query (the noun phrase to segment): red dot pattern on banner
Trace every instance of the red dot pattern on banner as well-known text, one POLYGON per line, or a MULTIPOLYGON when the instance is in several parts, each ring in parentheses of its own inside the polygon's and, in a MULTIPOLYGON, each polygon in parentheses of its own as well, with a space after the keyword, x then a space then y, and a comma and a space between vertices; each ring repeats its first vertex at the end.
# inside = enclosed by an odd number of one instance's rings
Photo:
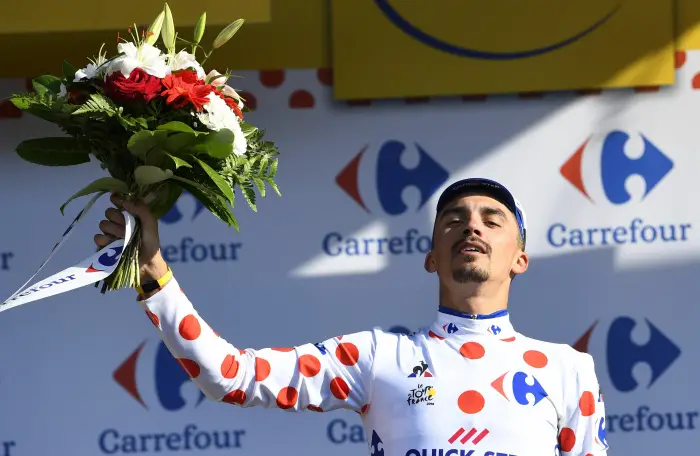
POLYGON ((323 412, 323 409, 320 407, 314 405, 310 405, 306 407, 308 408, 307 409, 311 411, 318 412, 323 412))
POLYGON ((576 438, 575 433, 571 428, 563 428, 560 433, 559 438, 559 444, 561 452, 568 452, 572 451, 574 447, 576 442, 576 438))
POLYGON ((298 396, 298 392, 295 387, 290 386, 281 389, 277 396, 277 406, 281 409, 289 409, 293 407, 297 404, 298 396))
POLYGON ((246 350, 242 349, 239 349, 239 351, 240 355, 244 355, 246 354, 246 350))
POLYGON ((700 73, 698 73, 693 77, 692 82, 692 88, 696 90, 699 89, 700 89, 700 73))
POLYGON ((439 340, 444 340, 445 338, 438 335, 432 331, 429 331, 429 337, 438 339, 439 340))
POLYGON ((246 395, 244 391, 240 390, 234 390, 223 397, 221 401, 232 404, 243 404, 246 399, 246 395))
POLYGON ((339 377, 335 377, 330 383, 330 390, 334 397, 341 400, 346 400, 348 397, 350 392, 350 388, 346 381, 339 377))
POLYGON ((256 357, 255 362, 255 378, 257 382, 261 382, 265 380, 269 376, 271 371, 271 367, 269 362, 263 358, 256 357))
POLYGON ((189 314, 182 319, 179 325, 179 334, 183 339, 191 341, 196 340, 200 336, 201 332, 201 326, 198 320, 193 314, 189 314))
POLYGON ((501 341, 506 342, 511 342, 515 341, 515 337, 513 336, 508 338, 502 339, 500 339, 501 341))
POLYGON ((294 348, 272 348, 272 350, 280 352, 290 352, 294 350, 294 348))
POLYGON ((4 101, 0 103, 0 118, 18 118, 22 117, 23 113, 22 111, 9 101, 4 101))
POLYGON ((154 326, 159 327, 160 323, 158 316, 154 313, 149 310, 145 310, 145 312, 149 319, 152 323, 154 326))
POLYGON ((687 59, 687 55, 685 51, 676 51, 675 56, 675 69, 679 69, 686 63, 687 59))
POLYGON ((320 372, 321 368, 321 364, 318 358, 314 356, 309 354, 305 354, 300 357, 298 361, 299 371, 303 376, 308 377, 314 377, 320 372))
POLYGON ((541 368, 545 367, 548 363, 548 358, 544 353, 534 350, 529 350, 523 354, 523 360, 530 366, 534 368, 541 368))
POLYGON ((463 392, 458 399, 458 406, 463 413, 470 414, 474 414, 478 413, 483 409, 485 404, 485 400, 482 394, 478 392, 473 390, 463 392))
POLYGON ((484 347, 480 344, 476 342, 468 342, 461 345, 460 352, 464 358, 475 360, 483 357, 485 353, 484 347))
POLYGON ((177 360, 178 362, 189 376, 189 377, 193 378, 197 378, 200 374, 201 370, 199 365, 194 361, 189 359, 183 358, 178 358, 177 360))
POLYGON ((592 416, 595 412, 596 407, 596 403, 595 398, 592 392, 585 391, 582 395, 579 401, 579 407, 582 415, 587 417, 592 416))
POLYGON ((340 343, 336 349, 336 356, 339 361, 343 364, 347 366, 353 366, 358 362, 359 358, 359 351, 358 347, 354 344, 349 342, 343 342, 345 343, 340 343))
POLYGON ((235 378, 238 372, 239 366, 239 362, 235 358, 235 357, 231 355, 227 355, 222 362, 221 367, 221 373, 224 378, 230 379, 235 378))
POLYGON ((257 98, 251 93, 247 91, 238 91, 239 95, 243 98, 243 102, 246 107, 252 111, 256 110, 257 106, 257 98))
POLYGON ((327 86, 333 86, 333 72, 331 68, 319 68, 317 71, 317 77, 320 83, 327 86))
POLYGON ((290 95, 289 102, 289 107, 295 109, 304 109, 313 108, 315 104, 314 96, 306 90, 300 89, 295 91, 290 95))
POLYGON ((259 79, 262 85, 269 88, 275 88, 280 86, 284 83, 285 79, 285 70, 264 70, 259 72, 259 79))

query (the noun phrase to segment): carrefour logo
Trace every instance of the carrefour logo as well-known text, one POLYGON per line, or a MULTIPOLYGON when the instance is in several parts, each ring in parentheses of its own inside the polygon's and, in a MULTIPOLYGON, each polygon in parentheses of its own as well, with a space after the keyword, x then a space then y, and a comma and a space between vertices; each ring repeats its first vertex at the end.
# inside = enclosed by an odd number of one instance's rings
MULTIPOLYGON (((633 210, 638 214, 646 207, 648 214, 650 206, 644 206, 652 194, 662 191, 674 167, 673 161, 661 147, 643 133, 614 130, 600 135, 593 135, 577 148, 560 169, 560 174, 567 183, 580 194, 582 202, 606 209, 601 214, 612 218, 623 209, 627 213, 633 210), (644 191, 636 198, 629 190, 636 183, 643 183, 644 191)), ((594 224, 582 227, 573 227, 565 222, 554 223, 547 230, 547 240, 550 245, 557 248, 566 247, 613 246, 617 245, 680 242, 688 242, 692 224, 676 220, 646 221, 639 215, 634 215, 623 224, 594 224)))
MULTIPOLYGON (((163 243, 162 254, 166 261, 173 264, 184 263, 219 262, 230 262, 239 260, 242 243, 227 241, 213 242, 205 237, 196 236, 198 231, 203 229, 206 220, 215 217, 208 212, 202 203, 188 192, 184 192, 168 213, 161 217, 160 221, 166 228, 163 232, 164 238, 171 234, 185 232, 176 243, 163 243)), ((213 220, 214 224, 222 224, 217 220, 213 220)))
MULTIPOLYGON (((188 420, 186 411, 200 406, 205 399, 204 395, 196 386, 185 372, 184 366, 175 359, 161 340, 155 344, 145 340, 140 344, 117 366, 112 375, 114 382, 128 395, 134 408, 130 413, 138 413, 139 408, 145 413, 161 414, 182 412, 183 420, 188 420), (188 402, 183 396, 183 389, 186 385, 198 391, 197 401, 188 402)), ((243 437, 246 433, 244 429, 223 428, 216 430, 203 428, 193 423, 184 422, 182 426, 169 432, 149 432, 145 430, 138 434, 122 431, 116 428, 105 429, 98 437, 99 450, 105 454, 152 453, 189 451, 198 452, 204 450, 221 450, 241 448, 243 437)))
MULTIPOLYGON (((616 391, 623 394, 632 394, 639 391, 644 392, 640 397, 647 397, 646 390, 655 389, 660 396, 668 397, 666 391, 674 386, 674 381, 666 378, 682 354, 681 348, 661 329, 649 319, 637 319, 627 316, 619 316, 611 321, 606 331, 600 328, 600 321, 593 322, 573 346, 577 350, 588 353, 592 338, 603 337, 604 353, 592 353, 599 366, 605 366, 611 384, 616 391), (641 364, 645 364, 651 373, 651 378, 647 384, 640 384, 635 377, 635 368, 641 364), (632 335, 638 325, 644 326, 649 335, 647 342, 640 344, 634 341, 632 335), (666 386, 657 385, 664 377, 666 386)), ((606 432, 632 432, 697 430, 700 414, 697 410, 653 410, 649 405, 640 404, 634 412, 610 414, 610 409, 601 426, 603 441, 606 432)))
POLYGON ((10 270, 10 263, 12 259, 13 259, 15 255, 12 251, 0 251, 0 272, 2 271, 6 271, 10 270))
MULTIPOLYGON (((335 181, 338 186, 360 211, 370 215, 396 217, 421 212, 429 200, 450 176, 447 170, 431 156, 421 144, 404 142, 392 139, 375 146, 366 144, 337 175, 335 181), (404 198, 404 191, 410 188, 416 190, 420 198, 415 207, 409 207, 404 198), (403 164, 407 154, 417 157, 417 166, 409 168, 403 164)), ((431 249, 431 236, 414 227, 409 227, 401 234, 391 234, 383 236, 367 236, 355 237, 336 231, 328 233, 322 241, 324 254, 331 256, 398 255, 419 253, 424 254, 431 249)))

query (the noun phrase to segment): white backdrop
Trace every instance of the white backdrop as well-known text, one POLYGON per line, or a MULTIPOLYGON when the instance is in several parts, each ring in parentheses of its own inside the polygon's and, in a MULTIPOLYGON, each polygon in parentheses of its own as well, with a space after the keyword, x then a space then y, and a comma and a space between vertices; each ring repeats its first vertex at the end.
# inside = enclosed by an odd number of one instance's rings
MULTIPOLYGON (((699 347, 700 245, 698 199, 700 92, 693 90, 693 79, 700 66, 700 54, 688 54, 675 86, 651 94, 624 90, 583 97, 549 94, 541 98, 491 97, 486 101, 432 100, 427 103, 386 102, 354 107, 332 102, 330 88, 319 82, 316 71, 287 71, 282 85, 263 87, 256 73, 245 74, 240 86, 257 97, 257 110, 247 115, 279 144, 282 154, 278 181, 284 197, 270 196, 259 203, 259 214, 252 213, 240 197, 237 206, 241 233, 230 230, 184 195, 162 226, 163 247, 179 280, 199 310, 221 335, 242 347, 288 346, 376 326, 414 329, 430 323, 436 312, 436 279, 421 269, 438 192, 452 181, 467 176, 491 177, 511 187, 528 211, 530 271, 515 283, 510 307, 515 328, 535 338, 574 344, 590 329, 578 346, 594 355, 607 406, 610 455, 694 454, 700 440, 699 347), (290 108, 289 99, 297 88, 308 91, 315 101, 312 108, 290 108), (348 165, 363 151, 356 169, 348 165)), ((349 412, 291 414, 277 410, 246 409, 205 401, 165 351, 130 290, 103 296, 92 286, 0 313, 0 456, 135 454, 247 454, 364 455, 368 450, 359 415, 349 412)), ((0 205, 4 215, 0 230, 0 296, 6 298, 33 273, 84 202, 72 202, 64 218, 57 209, 70 195, 103 172, 93 165, 61 169, 42 168, 20 161, 12 150, 24 138, 59 133, 43 122, 26 116, 0 120, 0 205)), ((91 241, 108 200, 103 197, 36 281, 77 262, 95 250, 91 241)), ((23 89, 24 81, 3 81, 0 94, 23 89)))

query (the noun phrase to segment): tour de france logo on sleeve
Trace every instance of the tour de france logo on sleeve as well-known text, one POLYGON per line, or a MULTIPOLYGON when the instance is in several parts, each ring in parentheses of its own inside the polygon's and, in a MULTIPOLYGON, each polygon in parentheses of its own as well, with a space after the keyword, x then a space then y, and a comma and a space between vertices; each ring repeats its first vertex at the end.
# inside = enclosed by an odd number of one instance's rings
POLYGON ((408 392, 407 402, 409 406, 422 404, 429 405, 434 405, 434 400, 436 392, 433 386, 420 384, 415 388, 411 389, 409 393, 408 392))

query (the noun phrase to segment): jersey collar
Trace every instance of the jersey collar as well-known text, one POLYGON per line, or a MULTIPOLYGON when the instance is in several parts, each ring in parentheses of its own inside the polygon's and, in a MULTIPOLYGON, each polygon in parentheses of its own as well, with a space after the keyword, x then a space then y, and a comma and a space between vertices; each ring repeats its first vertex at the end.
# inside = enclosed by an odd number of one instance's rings
POLYGON ((510 321, 509 312, 505 309, 486 315, 481 314, 475 315, 463 313, 440 305, 436 321, 432 329, 433 333, 441 338, 456 337, 470 335, 491 335, 504 340, 510 338, 514 335, 515 331, 510 321))

